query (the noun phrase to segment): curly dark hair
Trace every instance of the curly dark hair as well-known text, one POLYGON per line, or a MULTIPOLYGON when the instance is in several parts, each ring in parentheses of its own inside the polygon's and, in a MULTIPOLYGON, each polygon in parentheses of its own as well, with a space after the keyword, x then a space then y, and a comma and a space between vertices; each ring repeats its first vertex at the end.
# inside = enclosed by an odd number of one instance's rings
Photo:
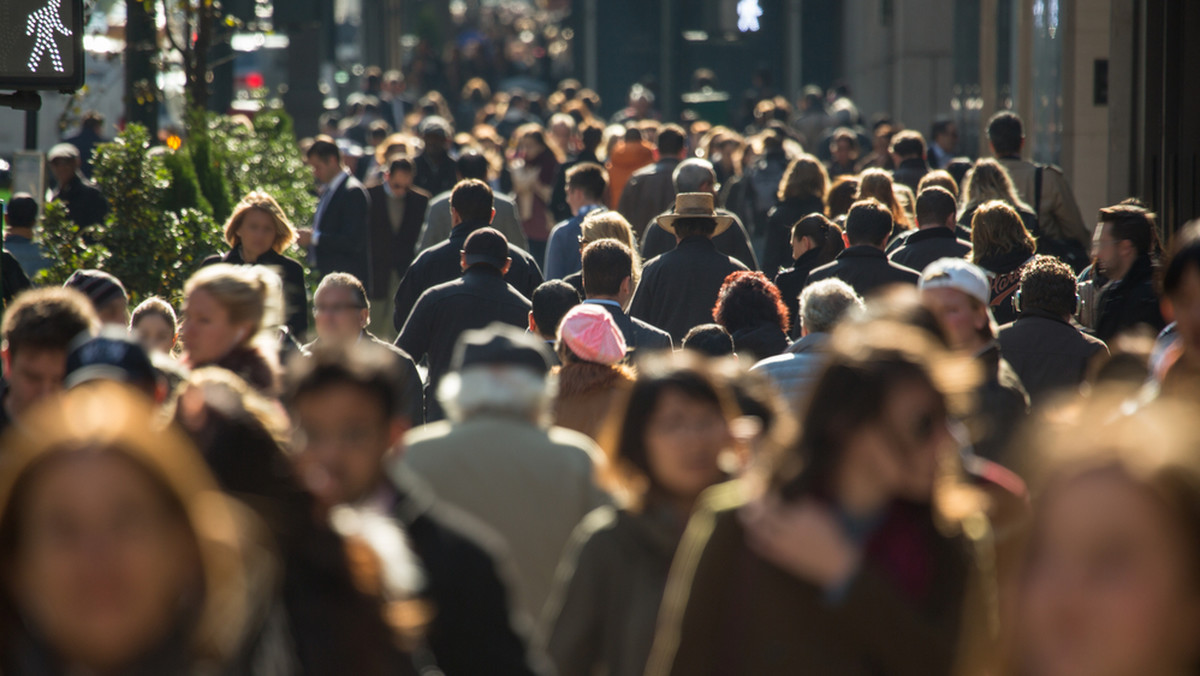
POLYGON ((713 319, 732 334, 742 329, 765 323, 777 323, 786 335, 788 324, 787 310, 777 287, 761 272, 737 271, 726 277, 720 290, 716 304, 713 309, 713 319))

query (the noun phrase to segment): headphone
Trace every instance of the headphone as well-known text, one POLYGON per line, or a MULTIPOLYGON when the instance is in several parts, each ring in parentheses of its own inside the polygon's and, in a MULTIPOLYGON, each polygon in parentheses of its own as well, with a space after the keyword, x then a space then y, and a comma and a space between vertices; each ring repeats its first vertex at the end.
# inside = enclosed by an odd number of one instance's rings
MULTIPOLYGON (((1012 301, 1014 309, 1019 315, 1023 311, 1023 308, 1021 300, 1021 291, 1022 287, 1018 286, 1012 301)), ((1073 307, 1070 314, 1073 316, 1078 314, 1081 302, 1081 297, 1077 289, 1074 295, 1073 307)))

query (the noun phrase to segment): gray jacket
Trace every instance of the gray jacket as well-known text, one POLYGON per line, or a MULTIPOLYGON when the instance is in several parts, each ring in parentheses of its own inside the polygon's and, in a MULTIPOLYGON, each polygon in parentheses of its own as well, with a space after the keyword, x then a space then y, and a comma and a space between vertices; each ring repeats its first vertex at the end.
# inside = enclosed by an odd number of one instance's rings
POLYGON ((812 333, 794 342, 783 354, 759 361, 750 369, 765 374, 785 397, 795 411, 804 406, 811 391, 826 362, 825 348, 830 337, 826 333, 812 333))

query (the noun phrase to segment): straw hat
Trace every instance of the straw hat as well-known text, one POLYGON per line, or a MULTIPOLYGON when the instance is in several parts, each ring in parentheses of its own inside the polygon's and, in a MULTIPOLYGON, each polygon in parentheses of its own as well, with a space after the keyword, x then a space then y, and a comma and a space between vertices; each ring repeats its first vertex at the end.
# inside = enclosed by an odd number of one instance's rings
POLYGON ((676 195, 674 208, 672 212, 658 216, 657 222, 660 227, 671 234, 675 234, 674 221, 679 218, 710 218, 716 222, 716 227, 712 236, 720 235, 734 223, 733 215, 718 215, 715 209, 714 198, 711 193, 681 193, 676 195))

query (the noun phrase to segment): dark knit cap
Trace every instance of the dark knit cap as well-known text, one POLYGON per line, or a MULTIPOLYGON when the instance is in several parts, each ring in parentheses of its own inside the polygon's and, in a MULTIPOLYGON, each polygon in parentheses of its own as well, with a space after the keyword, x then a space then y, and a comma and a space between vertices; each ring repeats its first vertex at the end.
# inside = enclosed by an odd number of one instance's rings
POLYGON ((115 276, 99 270, 91 269, 82 269, 74 272, 63 286, 76 289, 87 295, 95 308, 99 309, 118 297, 128 300, 128 295, 122 283, 115 276))

